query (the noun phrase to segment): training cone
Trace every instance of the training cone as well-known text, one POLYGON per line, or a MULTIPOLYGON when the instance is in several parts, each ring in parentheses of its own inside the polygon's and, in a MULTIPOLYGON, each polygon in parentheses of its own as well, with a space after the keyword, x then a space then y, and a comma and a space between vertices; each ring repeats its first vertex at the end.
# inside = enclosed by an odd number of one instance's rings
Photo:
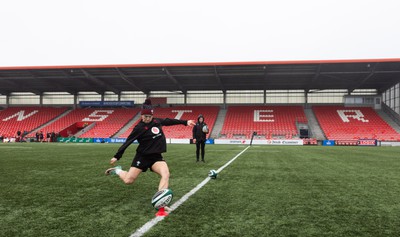
POLYGON ((166 212, 164 207, 161 207, 155 215, 158 216, 168 216, 168 213, 166 212))

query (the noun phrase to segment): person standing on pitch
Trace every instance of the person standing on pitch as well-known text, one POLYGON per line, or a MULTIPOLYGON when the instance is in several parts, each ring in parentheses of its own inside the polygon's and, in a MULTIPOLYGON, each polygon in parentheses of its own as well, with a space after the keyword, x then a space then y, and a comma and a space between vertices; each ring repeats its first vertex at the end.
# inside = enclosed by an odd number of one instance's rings
POLYGON ((196 145, 196 162, 199 162, 200 150, 201 148, 201 162, 205 162, 204 158, 205 154, 205 143, 207 138, 206 137, 209 132, 207 125, 204 121, 204 118, 202 114, 198 115, 198 120, 196 124, 193 128, 193 141, 196 145))
POLYGON ((168 166, 162 155, 162 153, 166 152, 166 139, 161 126, 183 125, 190 126, 195 126, 195 121, 191 120, 181 120, 165 118, 166 119, 153 118, 153 110, 150 99, 146 99, 141 110, 141 120, 134 128, 124 144, 120 147, 114 157, 110 160, 110 164, 113 165, 122 157, 125 151, 133 141, 138 140, 139 144, 136 150, 136 154, 132 162, 130 169, 127 171, 122 170, 121 166, 117 166, 106 170, 105 175, 118 175, 123 182, 127 184, 132 184, 142 172, 146 172, 147 168, 161 176, 161 178, 159 183, 158 190, 166 189, 169 185, 169 178, 170 174, 168 166))

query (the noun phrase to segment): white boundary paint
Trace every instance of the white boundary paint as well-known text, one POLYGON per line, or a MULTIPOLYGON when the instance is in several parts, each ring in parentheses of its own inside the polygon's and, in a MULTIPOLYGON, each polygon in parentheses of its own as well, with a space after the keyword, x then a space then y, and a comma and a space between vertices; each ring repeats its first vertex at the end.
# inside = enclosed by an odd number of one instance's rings
MULTIPOLYGON (((208 177, 205 179, 199 184, 189 192, 187 193, 177 201, 170 207, 171 211, 169 212, 173 212, 176 209, 182 204, 189 199, 189 197, 196 193, 199 190, 212 179, 208 177)), ((159 222, 163 220, 165 216, 160 216, 152 219, 145 224, 134 232, 134 233, 129 236, 131 237, 139 237, 146 233, 148 231, 159 222)), ((217 173, 221 172, 222 170, 228 166, 242 154, 251 146, 248 146, 224 165, 217 170, 217 173)))

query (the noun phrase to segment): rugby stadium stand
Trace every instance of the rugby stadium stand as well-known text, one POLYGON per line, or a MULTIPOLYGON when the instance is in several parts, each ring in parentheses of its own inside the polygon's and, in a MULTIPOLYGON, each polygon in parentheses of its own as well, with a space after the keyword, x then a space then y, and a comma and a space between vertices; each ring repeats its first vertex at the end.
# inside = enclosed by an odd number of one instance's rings
POLYGON ((282 137, 286 139, 290 139, 298 135, 296 124, 296 122, 301 123, 307 123, 307 119, 302 106, 230 106, 228 109, 223 127, 221 133, 222 136, 226 138, 233 138, 237 137, 244 138, 250 138, 254 130, 258 135, 268 139, 278 136, 282 137))
POLYGON ((313 106, 314 113, 327 139, 332 140, 347 140, 370 139, 375 139, 383 141, 392 140, 400 140, 400 135, 378 115, 374 109, 370 107, 355 107, 333 106, 313 106))
MULTIPOLYGON (((53 131, 57 133, 63 130, 76 123, 81 122, 89 124, 95 123, 94 127, 86 132, 80 137, 92 137, 92 135, 95 137, 109 137, 114 134, 120 129, 131 119, 136 115, 139 109, 118 108, 103 108, 105 109, 97 108, 80 108, 74 110, 70 113, 48 125, 41 129, 44 133, 53 131)), ((69 134, 70 136, 75 135, 73 134, 69 134)))
MULTIPOLYGON (((193 120, 197 121, 198 114, 203 114, 206 123, 210 129, 209 134, 211 134, 213 128, 216 121, 219 110, 219 106, 176 106, 178 107, 160 108, 155 108, 154 113, 154 118, 174 118, 186 120, 193 120)), ((192 138, 192 128, 184 126, 164 126, 163 129, 164 133, 167 138, 175 138, 179 139, 184 138, 192 138)), ((121 138, 127 138, 131 132, 133 128, 140 120, 137 120, 129 129, 119 136, 121 138)))
POLYGON ((0 135, 4 135, 7 137, 14 137, 18 130, 19 131, 24 132, 24 131, 29 132, 33 130, 55 118, 60 115, 68 109, 67 107, 58 108, 50 107, 9 107, 4 110, 0 111, 0 135))
MULTIPOLYGON (((118 137, 126 139, 139 120, 127 129, 123 127, 140 112, 140 108, 81 108, 73 110, 62 117, 56 118, 70 109, 66 107, 57 108, 49 107, 25 106, 27 107, 10 107, 0 111, 0 134, 9 137, 14 137, 17 131, 30 132, 47 123, 48 125, 39 129, 45 133, 50 132, 58 133, 76 123, 93 124, 82 130, 77 136, 83 138, 106 138, 111 137, 122 129, 127 130, 118 137)), ((235 139, 250 138, 253 132, 257 132, 255 139, 272 139, 276 138, 285 139, 299 138, 298 129, 296 125, 300 123, 307 124, 307 119, 302 106, 246 106, 229 106, 227 111, 219 138, 235 139)), ((348 107, 334 105, 336 106, 313 106, 312 108, 319 125, 328 140, 339 140, 352 142, 361 139, 375 139, 383 141, 400 141, 400 136, 372 107, 348 107)), ((187 120, 191 119, 196 120, 199 114, 203 114, 211 132, 215 125, 220 107, 216 106, 176 106, 172 107, 156 108, 154 117, 165 118, 175 118, 187 120)), ((185 126, 165 126, 163 130, 167 138, 192 138, 192 129, 185 126)), ((316 139, 310 138, 304 142, 312 145, 316 143, 316 139)), ((26 137, 34 137, 33 132, 26 137)))
POLYGON ((118 109, 107 109, 107 111, 113 111, 109 116, 107 112, 108 117, 102 121, 95 124, 93 128, 92 128, 78 137, 87 138, 106 138, 110 137, 120 130, 123 126, 131 120, 140 110, 138 109, 116 108, 118 109))

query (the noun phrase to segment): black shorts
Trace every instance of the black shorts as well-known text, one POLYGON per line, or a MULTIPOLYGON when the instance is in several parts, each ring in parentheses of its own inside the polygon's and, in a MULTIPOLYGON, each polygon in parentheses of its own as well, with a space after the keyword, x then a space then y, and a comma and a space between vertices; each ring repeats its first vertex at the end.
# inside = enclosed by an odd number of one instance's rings
POLYGON ((131 167, 139 168, 140 169, 144 172, 146 172, 150 167, 150 171, 154 163, 161 161, 165 162, 165 161, 161 154, 146 154, 136 153, 136 154, 132 162, 131 167))

